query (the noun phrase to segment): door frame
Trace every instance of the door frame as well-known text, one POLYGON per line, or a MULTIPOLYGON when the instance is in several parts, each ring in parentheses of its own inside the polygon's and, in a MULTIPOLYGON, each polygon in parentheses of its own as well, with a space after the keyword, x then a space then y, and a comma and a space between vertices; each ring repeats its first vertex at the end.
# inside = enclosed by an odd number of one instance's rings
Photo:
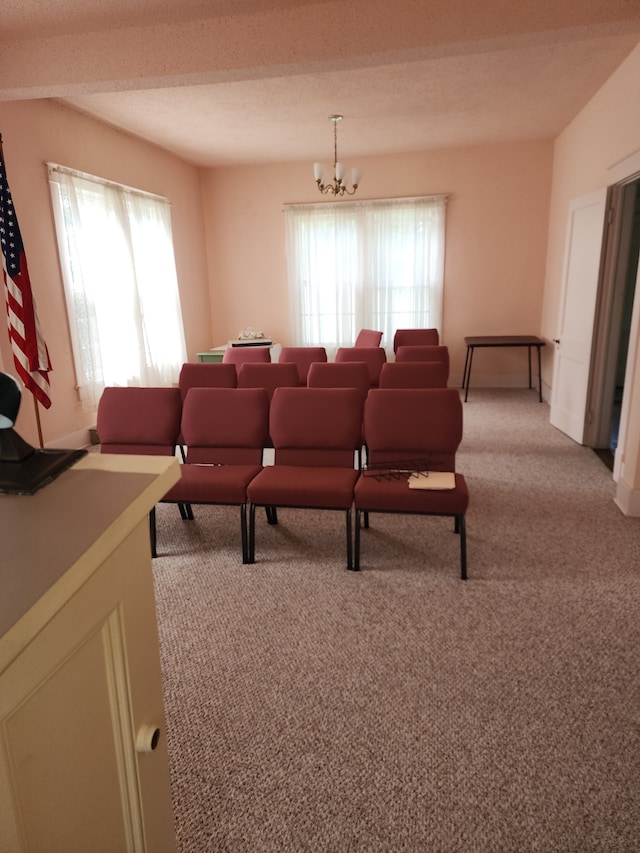
MULTIPOLYGON (((616 381, 617 352, 619 344, 625 282, 633 223, 633 208, 636 193, 640 191, 640 171, 608 187, 605 229, 602 250, 601 274, 597 294, 586 409, 584 445, 594 448, 610 447, 611 417, 616 381), (636 184, 635 192, 630 192, 630 186, 636 184)), ((629 351, 634 351, 638 333, 637 327, 632 321, 629 342, 629 351)), ((624 439, 621 416, 621 431, 615 457, 619 456, 618 449, 623 447, 624 439)), ((625 375, 623 402, 628 393, 628 376, 625 375)), ((627 358, 626 374, 630 365, 627 358)))

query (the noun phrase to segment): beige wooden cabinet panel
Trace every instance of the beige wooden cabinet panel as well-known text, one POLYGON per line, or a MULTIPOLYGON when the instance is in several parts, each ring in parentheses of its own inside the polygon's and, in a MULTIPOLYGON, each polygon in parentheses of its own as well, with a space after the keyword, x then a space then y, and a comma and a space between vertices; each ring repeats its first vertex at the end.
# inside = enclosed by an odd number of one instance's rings
MULTIPOLYGON (((175 470, 163 481, 146 470, 137 483, 129 479, 121 490, 115 471, 101 471, 92 485, 101 487, 101 499, 116 503, 113 520, 103 528, 82 555, 20 616, 0 642, 0 850, 54 852, 175 851, 158 643, 149 542, 147 511, 176 478, 175 470)), ((59 511, 46 505, 66 491, 52 483, 36 504, 26 503, 36 496, 0 497, 0 510, 59 511)), ((94 477, 82 475, 73 482, 73 469, 65 485, 80 507, 87 502, 94 477)), ((20 542, 31 561, 49 561, 44 574, 51 573, 56 551, 48 557, 20 542)), ((19 569, 39 575, 34 562, 19 569)), ((174 464, 164 459, 158 467, 169 470, 174 464)), ((65 514, 74 525, 74 506, 65 514)))

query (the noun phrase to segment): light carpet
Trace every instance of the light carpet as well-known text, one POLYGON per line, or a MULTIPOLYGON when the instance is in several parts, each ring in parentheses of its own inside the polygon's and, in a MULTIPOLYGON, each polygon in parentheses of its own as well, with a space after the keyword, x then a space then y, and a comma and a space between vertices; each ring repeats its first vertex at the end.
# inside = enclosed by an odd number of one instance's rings
POLYGON ((549 425, 549 411, 532 390, 475 390, 464 407, 465 427, 457 465, 469 482, 468 582, 459 581, 459 542, 450 519, 371 515, 371 528, 362 534, 362 572, 345 569, 344 524, 342 513, 280 510, 278 526, 268 526, 263 512, 257 514, 256 565, 241 565, 238 509, 194 506, 195 522, 182 522, 175 506, 158 506, 158 556, 154 564, 176 829, 180 853, 425 851, 439 853, 637 853, 640 848, 640 519, 625 518, 614 504, 611 473, 592 451, 579 446, 549 425))

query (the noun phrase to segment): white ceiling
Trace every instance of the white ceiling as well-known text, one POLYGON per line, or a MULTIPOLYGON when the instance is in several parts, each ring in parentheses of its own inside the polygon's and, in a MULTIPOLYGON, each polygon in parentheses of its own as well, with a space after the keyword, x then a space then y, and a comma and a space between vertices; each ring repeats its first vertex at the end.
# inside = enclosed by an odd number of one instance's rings
POLYGON ((311 3, 307 0, 162 0, 58 0, 54 5, 35 0, 3 0, 0 40, 0 100, 51 97, 155 143, 198 165, 332 159, 333 139, 329 114, 342 113, 346 119, 338 125, 340 154, 346 159, 391 152, 552 137, 560 133, 640 40, 640 3, 636 0, 609 0, 604 9, 599 0, 539 0, 526 9, 510 0, 485 0, 480 11, 476 0, 396 0, 341 0, 311 3))

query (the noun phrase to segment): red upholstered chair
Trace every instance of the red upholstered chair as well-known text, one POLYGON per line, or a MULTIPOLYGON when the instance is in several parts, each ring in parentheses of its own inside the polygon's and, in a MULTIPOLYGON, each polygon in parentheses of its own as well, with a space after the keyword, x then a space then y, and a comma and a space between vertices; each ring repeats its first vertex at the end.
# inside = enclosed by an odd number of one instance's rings
MULTIPOLYGON (((197 363, 184 363, 179 374, 178 384, 183 402, 188 391, 191 387, 223 387, 232 388, 237 386, 237 372, 235 364, 209 363, 197 363)), ((185 458, 184 438, 180 433, 178 440, 183 462, 185 458)))
POLYGON ((438 361, 445 364, 447 372, 447 379, 449 374, 449 354, 448 347, 440 345, 436 346, 424 346, 413 345, 399 347, 396 353, 396 363, 438 361))
POLYGON ((188 393, 183 406, 182 429, 188 449, 186 461, 181 467, 181 478, 163 498, 163 502, 195 504, 238 505, 240 509, 240 522, 243 563, 249 562, 247 526, 247 486, 261 470, 263 449, 268 439, 268 396, 265 389, 192 388, 188 393))
POLYGON ((307 387, 326 388, 354 388, 359 391, 363 402, 367 395, 370 385, 369 371, 366 363, 362 361, 338 363, 334 362, 320 363, 313 363, 310 367, 307 379, 307 387))
POLYGON ((386 353, 384 349, 380 347, 371 348, 365 347, 342 347, 337 350, 335 359, 335 363, 354 362, 358 361, 367 363, 369 373, 370 387, 377 387, 379 383, 379 379, 382 366, 386 361, 386 353))
POLYGON ((299 380, 299 385, 306 386, 307 382, 307 377, 310 365, 315 362, 320 362, 327 363, 327 358, 326 347, 311 347, 283 346, 280 353, 279 363, 293 363, 297 365, 299 380))
POLYGON ((296 365, 292 363, 247 363, 240 365, 238 373, 238 388, 264 388, 267 392, 270 401, 274 392, 277 387, 297 387, 299 383, 299 377, 296 365))
POLYGON ((103 392, 98 405, 97 418, 97 429, 101 453, 141 454, 146 455, 174 455, 179 432, 182 403, 179 389, 160 387, 106 387, 103 392))
POLYGON ((355 343, 355 347, 363 347, 367 348, 380 346, 383 334, 382 332, 368 329, 362 329, 357 336, 355 343))
POLYGON ((455 472, 456 453, 462 437, 462 403, 457 389, 372 389, 367 397, 364 413, 365 436, 369 451, 368 469, 363 473, 355 487, 354 498, 356 512, 354 569, 360 568, 360 529, 363 513, 366 528, 370 512, 404 513, 454 517, 455 531, 460 537, 461 579, 467 580, 465 514, 470 500, 464 476, 455 472), (445 490, 419 489, 409 487, 410 472, 425 470, 431 472, 454 472, 454 487, 445 490))
POLYGON ((358 475, 354 460, 361 441, 362 417, 362 397, 354 388, 277 388, 271 401, 269 430, 274 444, 274 465, 264 467, 248 486, 250 509, 249 536, 250 562, 255 561, 255 506, 271 508, 270 524, 277 524, 277 507, 286 507, 343 511, 346 517, 347 567, 352 569, 352 513, 353 491, 358 475))
POLYGON ((381 388, 446 388, 448 380, 448 367, 443 361, 417 361, 404 363, 392 362, 385 363, 382 368, 379 386, 381 388))
POLYGON ((224 350, 223 359, 223 364, 236 364, 236 370, 239 371, 239 367, 242 363, 251 362, 267 363, 271 362, 271 356, 270 347, 266 346, 239 346, 237 347, 229 346, 224 350))
MULTIPOLYGON (((111 454, 174 455, 179 436, 182 404, 179 388, 155 387, 106 387, 103 392, 98 405, 97 418, 97 430, 101 453, 111 454)), ((152 556, 156 557, 155 524, 155 509, 150 512, 150 535, 152 556)), ((189 517, 189 510, 181 501, 178 507, 183 518, 189 517)))
MULTIPOLYGON (((315 387, 334 388, 341 387, 354 388, 359 392, 363 405, 370 387, 370 378, 368 366, 365 362, 346 362, 340 363, 330 362, 328 363, 315 363, 310 366, 307 382, 308 387, 315 387)), ((362 446, 358 456, 360 465, 362 458, 362 446)))
MULTIPOLYGON (((238 376, 238 387, 265 388, 270 402, 277 387, 299 387, 298 367, 293 363, 277 363, 247 363, 240 365, 238 376)), ((264 446, 272 447, 273 443, 269 436, 264 446)))
POLYGON ((437 328, 426 328, 424 329, 399 329, 395 331, 393 347, 395 353, 399 346, 410 345, 439 345, 439 334, 437 328))
POLYGON ((183 402, 187 392, 191 387, 221 387, 232 388, 237 386, 237 372, 234 364, 228 363, 184 363, 180 372, 178 384, 183 402))

